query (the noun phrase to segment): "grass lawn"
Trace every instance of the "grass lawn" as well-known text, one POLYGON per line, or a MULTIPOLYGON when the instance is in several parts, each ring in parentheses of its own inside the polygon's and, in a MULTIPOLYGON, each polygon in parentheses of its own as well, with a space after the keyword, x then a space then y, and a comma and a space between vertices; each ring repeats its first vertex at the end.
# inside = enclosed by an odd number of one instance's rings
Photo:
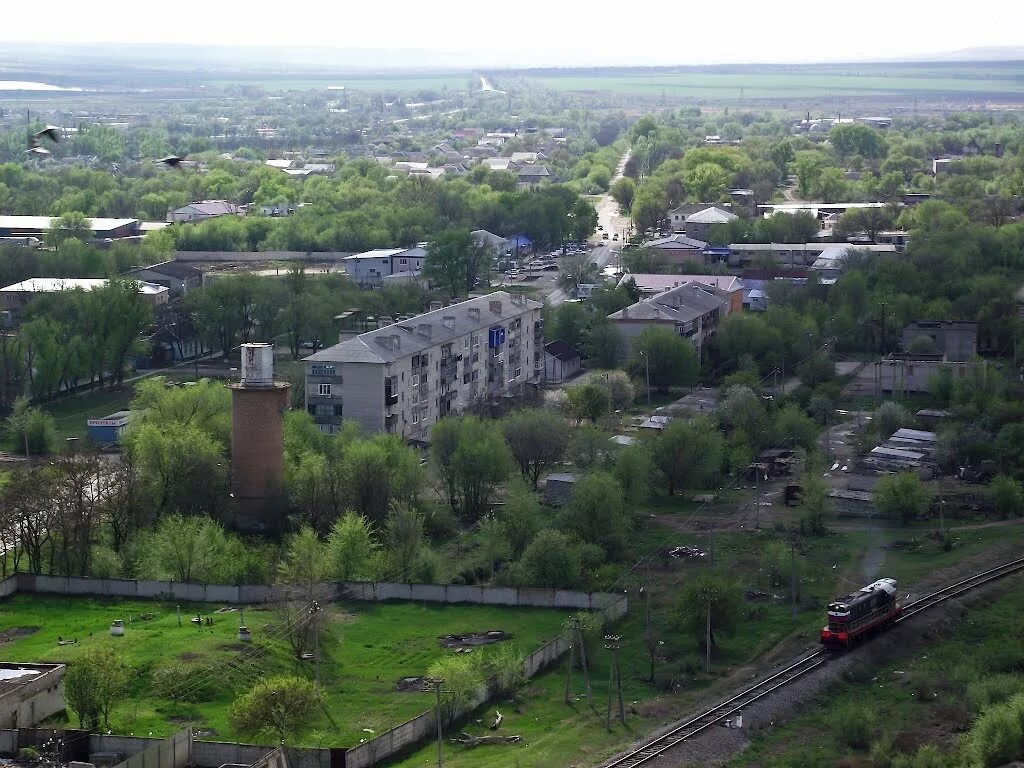
POLYGON ((130 384, 114 389, 104 389, 80 395, 63 398, 43 405, 44 410, 54 416, 60 441, 68 437, 85 438, 87 433, 86 421, 90 418, 102 418, 118 410, 127 409, 134 394, 134 387, 130 384))
MULTIPOLYGON (((182 606, 183 626, 179 628, 174 605, 155 602, 19 595, 0 604, 3 660, 15 662, 70 661, 92 645, 116 645, 137 671, 131 697, 116 708, 110 722, 116 733, 167 735, 188 723, 204 732, 202 737, 252 742, 253 738, 233 732, 226 715, 235 696, 263 674, 313 674, 312 662, 297 662, 285 640, 269 640, 281 618, 272 610, 246 609, 245 621, 255 635, 251 645, 237 643, 238 613, 210 614, 216 606, 182 606), (211 700, 193 704, 176 704, 154 697, 149 675, 156 666, 175 660, 189 661, 207 669, 217 691, 211 700), (188 620, 198 610, 216 619, 212 627, 192 625, 188 620), (116 618, 125 621, 125 637, 110 637, 108 624, 116 618), (78 639, 76 645, 58 646, 58 637, 78 639), (153 615, 147 621, 139 618, 145 612, 153 615)), ((561 632, 565 611, 487 606, 353 603, 328 607, 321 642, 323 661, 321 671, 326 693, 326 709, 297 742, 302 746, 352 746, 368 736, 362 729, 369 728, 378 734, 430 708, 433 700, 430 693, 396 691, 395 682, 404 677, 424 675, 430 663, 453 651, 441 648, 437 638, 448 634, 502 630, 511 634, 511 642, 525 655, 561 632)), ((498 646, 476 648, 475 652, 485 655, 498 646)))

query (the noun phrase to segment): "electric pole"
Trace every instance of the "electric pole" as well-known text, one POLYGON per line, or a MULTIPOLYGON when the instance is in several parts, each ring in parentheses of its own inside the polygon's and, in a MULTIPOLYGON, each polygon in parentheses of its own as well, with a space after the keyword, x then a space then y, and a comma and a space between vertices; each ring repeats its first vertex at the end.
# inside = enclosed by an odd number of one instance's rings
POLYGON ((437 762, 438 768, 443 768, 443 748, 442 725, 441 688, 444 679, 432 679, 436 698, 436 715, 435 715, 437 730, 437 747, 438 751, 437 762))
POLYGON ((314 644, 315 683, 319 686, 321 681, 320 674, 320 652, 318 615, 322 610, 318 603, 315 599, 311 604, 311 610, 313 626, 314 644))
POLYGON ((619 653, 621 636, 605 635, 605 648, 612 652, 609 671, 608 695, 606 717, 606 729, 611 730, 611 717, 613 697, 613 685, 616 692, 620 720, 624 726, 626 722, 621 683, 621 673, 619 665, 619 653))
POLYGON ((572 694, 572 672, 575 665, 576 653, 578 647, 580 663, 583 671, 586 698, 590 700, 592 696, 592 690, 581 623, 579 617, 575 616, 571 619, 570 634, 570 643, 566 675, 565 702, 571 704, 572 694))
POLYGON ((797 615, 797 604, 796 600, 797 588, 797 577, 796 552, 797 540, 795 535, 790 543, 791 557, 791 614, 794 619, 797 615))

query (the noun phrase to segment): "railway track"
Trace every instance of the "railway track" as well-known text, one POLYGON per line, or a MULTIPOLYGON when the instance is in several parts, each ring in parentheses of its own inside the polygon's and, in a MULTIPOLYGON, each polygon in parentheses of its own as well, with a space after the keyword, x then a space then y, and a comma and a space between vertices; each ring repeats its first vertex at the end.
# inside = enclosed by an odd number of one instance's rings
MULTIPOLYGON (((825 664, 832 654, 824 649, 819 649, 702 713, 677 725, 635 750, 622 754, 610 762, 604 764, 604 768, 634 768, 660 755, 738 712, 744 708, 825 664)), ((904 606, 903 613, 896 623, 901 623, 945 601, 1007 576, 1024 571, 1024 557, 979 573, 924 596, 904 606)))

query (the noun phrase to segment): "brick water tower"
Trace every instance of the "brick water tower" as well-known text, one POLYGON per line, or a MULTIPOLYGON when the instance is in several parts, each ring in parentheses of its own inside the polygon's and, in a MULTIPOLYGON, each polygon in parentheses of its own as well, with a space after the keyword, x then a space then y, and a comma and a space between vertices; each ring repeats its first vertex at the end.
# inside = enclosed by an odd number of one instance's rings
POLYGON ((241 377, 239 382, 230 384, 232 392, 232 491, 234 499, 236 527, 245 530, 265 530, 277 527, 277 517, 283 501, 283 412, 288 408, 291 384, 273 381, 273 345, 266 343, 247 343, 241 345, 241 377))

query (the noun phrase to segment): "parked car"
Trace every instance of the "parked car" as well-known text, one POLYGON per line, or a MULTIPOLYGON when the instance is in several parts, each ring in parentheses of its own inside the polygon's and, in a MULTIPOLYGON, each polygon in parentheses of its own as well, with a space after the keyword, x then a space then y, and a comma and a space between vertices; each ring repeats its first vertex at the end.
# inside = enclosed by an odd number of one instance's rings
POLYGON ((619 235, 617 233, 613 235, 612 240, 616 241, 619 239, 619 235))
POLYGON ((606 232, 602 233, 602 238, 603 240, 607 240, 608 238, 608 234, 609 233, 606 232))

